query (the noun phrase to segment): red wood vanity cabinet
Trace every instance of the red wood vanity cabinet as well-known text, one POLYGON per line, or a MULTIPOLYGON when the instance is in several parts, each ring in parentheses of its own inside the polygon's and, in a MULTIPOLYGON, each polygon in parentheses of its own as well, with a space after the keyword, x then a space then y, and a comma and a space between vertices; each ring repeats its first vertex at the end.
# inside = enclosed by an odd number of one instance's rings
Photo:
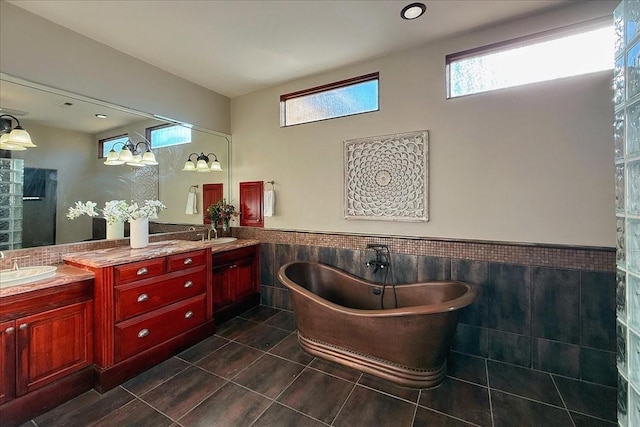
POLYGON ((259 244, 219 253, 212 253, 212 275, 211 279, 213 296, 213 306, 215 319, 217 323, 223 322, 241 313, 251 307, 259 304, 260 295, 259 290, 260 283, 259 274, 259 244))
POLYGON ((4 297, 0 305, 0 420, 7 425, 20 424, 34 414, 41 413, 93 387, 93 372, 90 366, 93 361, 92 325, 93 321, 92 280, 84 280, 78 282, 20 294, 4 297))
POLYGON ((211 264, 209 248, 193 251, 164 256, 118 265, 99 268, 86 267, 75 263, 70 264, 94 271, 95 276, 94 297, 95 311, 94 324, 95 348, 96 389, 102 393, 209 336, 215 332, 212 312, 211 293, 209 286, 211 264))

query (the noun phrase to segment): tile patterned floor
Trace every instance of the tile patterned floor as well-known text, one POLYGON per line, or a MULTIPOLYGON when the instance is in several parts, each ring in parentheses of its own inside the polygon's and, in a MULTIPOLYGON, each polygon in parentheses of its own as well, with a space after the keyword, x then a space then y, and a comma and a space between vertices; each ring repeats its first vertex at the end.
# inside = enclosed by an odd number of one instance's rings
POLYGON ((616 425, 616 393, 614 389, 453 352, 449 359, 449 375, 438 388, 427 390, 408 389, 305 354, 298 347, 292 313, 265 307, 257 307, 220 326, 217 334, 104 394, 90 391, 23 425, 32 427, 67 426, 185 426, 351 426, 485 426, 489 427, 522 426, 612 427, 616 425))

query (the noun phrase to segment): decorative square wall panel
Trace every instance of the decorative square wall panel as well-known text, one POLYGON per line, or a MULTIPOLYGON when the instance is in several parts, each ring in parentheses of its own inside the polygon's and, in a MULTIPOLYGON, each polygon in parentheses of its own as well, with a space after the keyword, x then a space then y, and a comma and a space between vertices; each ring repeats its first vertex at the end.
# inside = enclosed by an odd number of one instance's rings
POLYGON ((399 221, 428 221, 428 132, 424 130, 404 133, 355 139, 344 141, 344 202, 345 218, 352 219, 399 221))

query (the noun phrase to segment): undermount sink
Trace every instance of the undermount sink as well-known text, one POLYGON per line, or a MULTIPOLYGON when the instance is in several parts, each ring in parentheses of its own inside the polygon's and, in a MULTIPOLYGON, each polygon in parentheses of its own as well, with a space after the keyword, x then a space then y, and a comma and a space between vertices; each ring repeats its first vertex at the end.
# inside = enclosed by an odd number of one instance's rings
POLYGON ((53 266, 36 266, 32 267, 25 267, 18 270, 0 270, 0 288, 4 288, 28 283, 48 278, 54 276, 56 271, 57 267, 53 266))
POLYGON ((235 237, 220 237, 222 238, 215 239, 211 239, 210 242, 212 244, 217 245, 229 243, 236 241, 238 239, 235 237))

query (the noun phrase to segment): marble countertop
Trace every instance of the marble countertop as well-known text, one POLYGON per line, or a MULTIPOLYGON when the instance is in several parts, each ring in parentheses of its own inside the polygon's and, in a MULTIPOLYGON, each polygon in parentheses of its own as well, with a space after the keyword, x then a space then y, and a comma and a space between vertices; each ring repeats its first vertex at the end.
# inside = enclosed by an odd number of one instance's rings
MULTIPOLYGON (((239 239, 233 242, 222 244, 215 244, 215 241, 200 241, 170 240, 151 243, 146 248, 136 249, 125 246, 99 250, 71 253, 63 256, 63 260, 88 266, 99 268, 112 266, 164 256, 192 251, 201 249, 210 248, 212 253, 222 252, 259 244, 259 240, 239 239)), ((0 289, 0 298, 38 290, 51 287, 64 285, 70 283, 94 278, 95 276, 93 272, 69 265, 59 264, 53 277, 25 284, 12 286, 0 289)))
POLYGON ((259 240, 239 239, 233 242, 222 244, 215 244, 215 240, 196 241, 178 240, 169 240, 150 243, 147 247, 139 249, 133 249, 128 246, 124 246, 98 250, 73 253, 63 255, 62 260, 95 268, 100 268, 118 265, 170 255, 192 251, 201 249, 210 248, 212 253, 222 252, 259 244, 259 240))
POLYGON ((57 268, 55 275, 49 278, 25 284, 12 286, 0 289, 0 298, 38 290, 57 286, 61 286, 66 284, 94 278, 94 274, 92 272, 71 266, 62 264, 56 266, 57 268))

